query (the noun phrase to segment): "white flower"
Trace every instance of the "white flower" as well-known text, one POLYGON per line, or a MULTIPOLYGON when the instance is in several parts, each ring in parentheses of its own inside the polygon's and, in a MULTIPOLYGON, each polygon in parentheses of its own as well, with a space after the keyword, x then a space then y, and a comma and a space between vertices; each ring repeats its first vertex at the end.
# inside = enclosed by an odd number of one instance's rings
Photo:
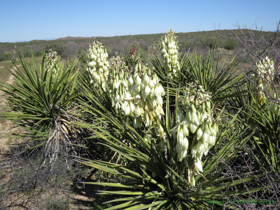
POLYGON ((149 86, 147 85, 145 89, 145 93, 146 97, 150 94, 151 90, 149 86))
POLYGON ((136 106, 135 111, 135 117, 138 117, 142 114, 141 109, 139 106, 136 106))
POLYGON ((158 105, 162 106, 163 105, 163 101, 162 97, 158 95, 156 100, 158 105))
POLYGON ((181 123, 183 121, 184 117, 183 113, 180 109, 177 114, 177 122, 181 123))
POLYGON ((193 171, 192 172, 189 168, 188 170, 188 181, 191 186, 195 186, 195 181, 193 171))
POLYGON ((130 108, 127 102, 125 101, 122 105, 122 110, 123 110, 125 115, 129 115, 130 113, 130 108))
POLYGON ((132 112, 132 114, 135 110, 135 106, 133 102, 130 102, 130 112, 132 112))
POLYGON ((92 61, 91 62, 87 64, 90 66, 95 66, 96 64, 96 62, 92 61))
POLYGON ((120 82, 119 81, 115 81, 114 84, 114 88, 117 89, 118 89, 118 88, 120 84, 120 82))
POLYGON ((202 173, 203 171, 202 161, 198 159, 196 159, 195 162, 195 167, 197 170, 197 172, 201 171, 202 173))
POLYGON ((132 77, 130 75, 129 80, 129 85, 132 86, 133 86, 133 84, 134 82, 132 77))
POLYGON ((150 80, 148 76, 147 75, 146 73, 143 78, 143 84, 145 85, 149 84, 150 80))
MULTIPOLYGON (((163 54, 167 53, 166 52, 166 49, 163 48, 161 52, 163 54)), ((163 42, 163 44, 164 44, 164 43, 163 42)))
POLYGON ((208 141, 209 145, 210 146, 214 146, 215 145, 216 137, 212 135, 211 134, 208 141))
POLYGON ((183 126, 183 130, 184 136, 189 136, 189 131, 187 121, 184 121, 182 122, 183 126))
POLYGON ((177 142, 180 142, 180 144, 183 139, 184 137, 183 131, 179 125, 177 132, 177 142))
POLYGON ((115 100, 118 101, 120 100, 120 96, 118 94, 115 96, 115 100))
POLYGON ((135 96, 136 99, 140 99, 141 97, 138 95, 135 96))
POLYGON ((191 132, 194 133, 196 132, 197 128, 197 126, 192 122, 190 122, 189 127, 191 132))
POLYGON ((197 136, 197 140, 200 140, 203 135, 203 132, 201 128, 199 128, 196 132, 197 136))
POLYGON ((209 134, 206 132, 204 132, 202 138, 203 143, 208 143, 209 134))
POLYGON ((141 79, 137 74, 135 78, 134 77, 135 83, 136 85, 140 85, 141 83, 141 79))
POLYGON ((92 54, 91 55, 91 59, 95 60, 96 59, 96 55, 92 54))
POLYGON ((189 144, 189 142, 186 136, 182 141, 181 144, 182 148, 187 151, 189 144))
POLYGON ((155 112, 156 110, 156 113, 160 115, 164 115, 164 110, 163 112, 162 106, 157 106, 155 112))

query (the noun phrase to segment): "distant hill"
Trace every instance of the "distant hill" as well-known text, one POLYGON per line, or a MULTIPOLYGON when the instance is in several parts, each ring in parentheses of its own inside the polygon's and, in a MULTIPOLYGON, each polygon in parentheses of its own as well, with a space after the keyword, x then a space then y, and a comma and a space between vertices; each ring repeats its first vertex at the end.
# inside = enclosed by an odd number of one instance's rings
MULTIPOLYGON (((114 55, 116 51, 120 54, 124 53, 126 49, 133 45, 139 45, 145 50, 152 52, 158 48, 158 44, 165 33, 160 34, 146 34, 132 35, 120 36, 104 37, 100 36, 84 37, 79 36, 75 37, 70 36, 49 40, 33 40, 28 42, 6 43, 0 43, 0 58, 6 52, 14 52, 16 45, 16 49, 21 51, 28 55, 30 54, 31 49, 38 54, 45 48, 51 47, 52 48, 56 47, 61 50, 65 56, 71 56, 76 55, 80 48, 87 52, 89 46, 95 40, 102 43, 107 49, 109 56, 114 55)), ((205 51, 210 48, 217 47, 227 49, 236 49, 242 47, 235 41, 229 41, 227 37, 234 39, 233 31, 241 36, 242 36, 241 32, 238 30, 227 30, 205 31, 182 33, 184 32, 176 33, 180 50, 183 53, 192 50, 205 51)), ((275 32, 267 32, 255 31, 256 34, 261 33, 267 37, 275 36, 275 32)), ((243 30, 244 33, 250 33, 246 30, 243 30)))
POLYGON ((64 37, 56 39, 54 40, 74 40, 83 39, 87 39, 91 37, 79 37, 81 36, 77 37, 67 36, 68 37, 64 37))

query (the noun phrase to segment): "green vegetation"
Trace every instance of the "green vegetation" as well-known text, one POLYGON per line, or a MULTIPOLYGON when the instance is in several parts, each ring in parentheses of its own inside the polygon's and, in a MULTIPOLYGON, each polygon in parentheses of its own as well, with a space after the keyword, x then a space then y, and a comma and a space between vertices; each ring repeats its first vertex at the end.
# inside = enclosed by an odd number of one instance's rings
MULTIPOLYGON (((7 194, 0 193, 4 199, 13 194, 18 183, 20 193, 25 192, 25 197, 34 195, 34 189, 43 188, 47 182, 53 187, 61 186, 64 180, 73 180, 72 190, 77 192, 90 188, 94 195, 95 201, 89 206, 95 209, 244 209, 248 207, 258 209, 264 207, 260 199, 273 203, 273 208, 279 207, 280 159, 279 132, 280 126, 280 112, 278 84, 279 79, 272 59, 261 60, 257 65, 250 63, 243 72, 237 62, 249 55, 234 55, 241 51, 239 43, 219 37, 215 31, 209 32, 184 33, 174 34, 171 29, 166 35, 159 34, 117 37, 97 37, 87 51, 83 47, 83 43, 90 44, 94 39, 66 40, 56 40, 48 43, 43 51, 39 66, 35 57, 29 60, 27 51, 17 50, 21 68, 15 63, 15 70, 9 72, 15 79, 15 84, 0 83, 0 89, 5 92, 9 108, 0 113, 1 117, 11 120, 25 131, 17 135, 26 146, 18 152, 28 159, 22 162, 29 166, 16 171, 13 180, 0 186, 7 194), (257 203, 241 204, 233 201, 258 201, 257 203), (67 46, 77 49, 76 54, 71 51, 67 46), (21 182, 21 177, 30 177, 21 182)), ((69 199, 62 200, 47 198, 38 205, 47 209, 69 209, 69 199)), ((225 36, 229 36, 230 31, 219 31, 225 36)), ((269 39, 273 34, 263 33, 269 39)), ((39 41, 33 41, 28 44, 36 45, 39 41)), ((21 158, 12 158, 19 162, 21 158)))
MULTIPOLYGON (((80 38, 68 38, 68 37, 59 39, 46 41, 42 40, 34 40, 29 42, 7 43, 0 43, 0 56, 5 54, 7 52, 21 51, 26 53, 25 56, 30 56, 31 49, 35 52, 42 52, 44 48, 46 50, 50 49, 57 51, 58 55, 72 56, 76 55, 80 47, 84 50, 88 49, 89 44, 91 44, 94 40, 102 43, 107 49, 110 57, 114 55, 117 51, 119 55, 125 52, 130 46, 134 45, 138 45, 142 48, 147 51, 152 51, 157 45, 161 38, 165 34, 150 34, 148 35, 118 36, 112 37, 102 37, 80 38)), ((210 48, 214 49, 216 47, 228 49, 232 49, 236 47, 240 48, 241 46, 238 47, 236 41, 230 40, 224 37, 229 37, 234 38, 231 30, 218 30, 216 31, 208 31, 184 33, 179 33, 177 34, 179 45, 180 50, 182 53, 186 52, 190 49, 195 50, 202 52, 203 48, 210 48)), ((272 37, 276 34, 272 32, 261 32, 266 37, 272 37)), ((239 35, 242 34, 237 30, 232 30, 239 35)), ((244 30, 245 34, 249 35, 249 31, 244 30)))

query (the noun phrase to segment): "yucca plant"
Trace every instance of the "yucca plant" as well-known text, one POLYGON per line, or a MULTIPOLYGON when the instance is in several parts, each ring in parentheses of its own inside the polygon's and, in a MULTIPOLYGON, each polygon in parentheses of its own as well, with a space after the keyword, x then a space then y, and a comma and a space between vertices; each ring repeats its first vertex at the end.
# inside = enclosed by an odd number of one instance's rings
MULTIPOLYGON (((99 143, 120 155, 126 164, 114 163, 108 161, 83 159, 81 158, 79 162, 114 175, 124 178, 124 181, 120 183, 98 182, 88 183, 97 185, 106 186, 108 190, 103 190, 98 194, 105 195, 117 195, 123 197, 106 202, 110 203, 114 206, 106 209, 210 209, 215 205, 235 208, 231 205, 218 202, 224 199, 230 200, 230 196, 235 196, 249 194, 265 188, 260 186, 252 189, 248 189, 246 182, 254 180, 256 177, 261 178, 261 174, 246 173, 242 178, 240 176, 230 177, 223 176, 222 173, 226 168, 228 163, 235 158, 239 149, 250 137, 243 138, 244 131, 238 128, 234 131, 231 129, 234 119, 226 126, 221 125, 222 131, 217 134, 216 145, 209 151, 210 155, 204 157, 200 166, 193 162, 194 158, 188 155, 180 159, 178 151, 173 149, 178 147, 178 135, 172 135, 172 128, 178 126, 179 113, 169 111, 169 96, 167 96, 165 118, 161 121, 157 118, 160 122, 166 134, 166 138, 162 138, 157 129, 157 124, 155 121, 151 127, 143 127, 133 128, 133 117, 128 117, 125 123, 119 116, 106 109, 102 103, 95 103, 100 100, 87 92, 88 100, 97 106, 84 105, 85 112, 99 118, 94 117, 94 124, 78 123, 80 126, 91 130, 93 134, 91 138, 100 139, 104 140, 99 143), (232 189, 231 187, 237 187, 238 191, 232 189), (197 169, 203 169, 203 172, 197 169), (212 201, 212 205, 208 204, 212 201)), ((198 133, 190 129, 189 140, 194 143, 198 133)), ((186 154, 192 154, 190 151, 186 154)), ((193 148, 190 144, 189 148, 193 148)))
POLYGON ((131 68, 135 68, 133 67, 140 61, 145 62, 147 59, 147 52, 138 45, 133 45, 125 51, 124 56, 123 54, 124 61, 126 65, 127 66, 131 68))
POLYGON ((227 65, 219 66, 219 57, 215 59, 215 51, 210 50, 207 56, 205 57, 194 54, 194 56, 186 55, 182 55, 178 53, 178 47, 176 39, 174 32, 171 31, 162 38, 162 42, 160 45, 162 56, 162 58, 158 58, 155 53, 154 59, 151 60, 151 61, 156 71, 164 86, 168 84, 174 88, 178 88, 180 83, 181 87, 193 81, 198 81, 198 84, 204 87, 205 90, 212 93, 212 101, 222 101, 228 98, 236 96, 242 94, 242 92, 237 92, 233 93, 229 90, 235 86, 239 85, 244 75, 236 75, 233 71, 237 64, 235 56, 227 65))
POLYGON ((248 91, 249 95, 247 98, 251 100, 243 100, 241 104, 244 107, 243 114, 244 112, 243 119, 248 119, 243 122, 245 123, 253 128, 257 128, 253 138, 251 142, 256 148, 259 154, 259 155, 255 157, 262 167, 266 170, 268 166, 272 168, 274 172, 280 173, 280 155, 279 157, 280 148, 279 141, 280 117, 277 111, 276 113, 274 108, 272 109, 274 102, 269 103, 269 102, 266 98, 266 103, 263 104, 263 99, 261 102, 258 93, 255 92, 255 88, 251 89, 248 85, 248 91))
POLYGON ((55 52, 50 51, 50 53, 42 56, 41 64, 39 67, 33 55, 31 64, 21 55, 18 56, 22 67, 15 66, 15 70, 11 72, 15 79, 15 84, 1 83, 1 88, 7 95, 8 106, 6 112, 1 112, 1 116, 12 121, 18 126, 24 129, 26 133, 19 136, 29 137, 26 143, 33 143, 33 148, 44 145, 45 146, 46 158, 49 157, 51 162, 55 161, 63 147, 67 152, 73 149, 71 138, 75 132, 71 124, 76 119, 68 111, 73 105, 74 100, 77 95, 76 88, 76 76, 77 70, 75 67, 76 61, 70 64, 64 65, 60 62, 60 59, 55 52))
MULTIPOLYGON (((274 113, 268 109, 268 106, 263 107, 253 106, 249 106, 245 108, 247 108, 249 116, 251 120, 252 126, 256 126, 258 128, 252 140, 254 140, 254 144, 257 149, 258 150, 262 160, 258 163, 264 168, 268 168, 266 167, 271 166, 274 172, 280 173, 280 144, 279 140, 280 136, 279 134, 280 126, 280 116, 274 113)), ((254 99, 257 104, 257 99, 254 97, 254 99)))
MULTIPOLYGON (((247 144, 248 148, 252 148, 251 155, 255 165, 250 167, 263 170, 267 175, 265 182, 270 182, 274 184, 261 197, 266 197, 276 201, 279 206, 279 195, 278 186, 280 181, 279 176, 280 169, 279 142, 280 117, 278 112, 276 98, 269 97, 265 94, 263 95, 259 93, 269 93, 272 95, 276 95, 267 83, 265 90, 258 87, 258 84, 262 84, 262 82, 258 82, 259 78, 255 81, 256 77, 252 77, 247 76, 248 80, 244 86, 236 87, 241 91, 242 89, 248 92, 244 95, 237 96, 228 101, 228 110, 231 110, 231 113, 236 113, 239 108, 243 109, 239 114, 238 119, 238 123, 248 126, 250 131, 255 130, 253 135, 249 140, 247 144)), ((252 72, 248 72, 249 76, 252 72)))
MULTIPOLYGON (((224 113, 215 108, 211 94, 197 81, 193 83, 187 83, 181 88, 162 88, 161 81, 157 76, 150 72, 149 68, 138 62, 135 66, 135 75, 129 75, 128 69, 119 57, 115 57, 109 62, 110 66, 106 70, 107 80, 101 84, 98 78, 90 82, 90 77, 81 77, 80 83, 81 87, 80 108, 83 112, 84 121, 75 123, 80 127, 92 131, 89 141, 95 141, 119 155, 120 162, 112 162, 114 156, 109 160, 93 160, 80 158, 79 162, 122 178, 120 182, 95 182, 90 184, 106 186, 106 190, 100 191, 101 195, 115 195, 119 197, 105 203, 112 203, 113 207, 107 209, 209 209, 214 206, 235 207, 229 204, 223 204, 219 201, 225 199, 229 200, 231 195, 241 199, 248 198, 252 199, 251 194, 266 187, 254 179, 260 179, 264 175, 250 170, 241 175, 224 175, 229 163, 236 158, 236 154, 252 135, 243 124, 237 124, 232 128, 237 115, 229 121, 224 121, 224 113), (217 118, 221 118, 221 123, 218 122, 217 118), (254 182, 255 187, 249 187, 254 182)), ((93 53, 90 57, 99 57, 93 53)), ((172 76, 176 77, 176 70, 172 76)), ((96 67, 94 71, 100 71, 96 67)))
POLYGON ((242 119, 245 124, 250 125, 252 129, 256 128, 256 131, 252 139, 252 143, 256 148, 259 154, 260 160, 258 160, 258 157, 254 155, 257 160, 262 168, 267 171, 267 166, 271 167, 273 171, 279 173, 280 171, 280 158, 279 154, 280 150, 279 143, 279 139, 280 119, 277 102, 276 92, 270 84, 273 79, 274 75, 274 64, 272 60, 271 62, 267 56, 264 61, 256 64, 257 68, 247 77, 248 79, 245 87, 247 91, 246 97, 241 96, 237 97, 239 105, 237 106, 243 107, 243 111, 242 119))

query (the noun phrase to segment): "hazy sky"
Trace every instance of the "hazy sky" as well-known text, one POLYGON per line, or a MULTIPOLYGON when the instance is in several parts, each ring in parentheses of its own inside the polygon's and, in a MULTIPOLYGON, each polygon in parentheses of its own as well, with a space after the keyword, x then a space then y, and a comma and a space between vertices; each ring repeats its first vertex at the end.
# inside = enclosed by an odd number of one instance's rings
POLYGON ((171 28, 176 32, 190 32, 214 30, 220 27, 220 29, 236 29, 235 25, 238 23, 243 29, 246 25, 249 29, 255 21, 255 19, 259 30, 262 26, 264 31, 276 31, 276 24, 280 19, 280 0, 148 0, 55 0, 0 0, 0 42, 7 42, 28 41, 36 39, 49 39, 70 36, 80 36, 84 37, 101 36, 113 36, 143 34, 165 33, 171 28))

